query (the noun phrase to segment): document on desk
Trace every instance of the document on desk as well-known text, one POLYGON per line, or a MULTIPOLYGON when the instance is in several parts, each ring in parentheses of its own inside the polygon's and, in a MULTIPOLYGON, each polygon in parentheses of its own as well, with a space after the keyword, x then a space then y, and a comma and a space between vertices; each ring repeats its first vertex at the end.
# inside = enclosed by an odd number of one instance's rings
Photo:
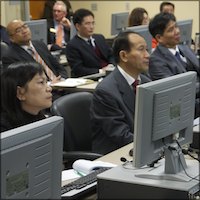
POLYGON ((74 170, 83 175, 86 175, 92 172, 92 171, 102 167, 116 167, 117 165, 107 162, 99 161, 94 161, 83 159, 79 159, 75 161, 72 166, 74 170))
POLYGON ((90 84, 94 82, 93 80, 80 78, 67 78, 66 80, 58 82, 59 83, 54 83, 50 85, 53 87, 76 87, 82 85, 90 84))

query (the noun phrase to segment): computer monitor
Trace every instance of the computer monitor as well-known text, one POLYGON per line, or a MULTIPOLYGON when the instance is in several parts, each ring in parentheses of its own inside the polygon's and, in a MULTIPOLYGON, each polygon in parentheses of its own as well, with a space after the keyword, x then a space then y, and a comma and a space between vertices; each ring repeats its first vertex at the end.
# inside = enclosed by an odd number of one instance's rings
POLYGON ((63 141, 63 117, 54 116, 49 118, 26 125, 7 131, 1 133, 1 173, 1 199, 61 199, 61 177, 62 163, 63 141))
POLYGON ((123 30, 127 27, 128 23, 129 12, 121 12, 119 13, 113 13, 111 16, 111 35, 115 35, 119 33, 119 32, 123 30))
POLYGON ((192 26, 193 20, 191 19, 187 19, 189 20, 183 20, 177 21, 177 24, 180 30, 180 37, 181 35, 180 42, 181 44, 185 44, 189 46, 190 48, 191 46, 192 26))
POLYGON ((25 22, 29 27, 31 31, 32 36, 32 40, 36 40, 43 41, 46 45, 47 43, 47 20, 45 19, 41 19, 37 20, 25 21, 25 22))
POLYGON ((75 26, 73 22, 73 16, 71 16, 70 20, 71 24, 70 31, 70 41, 77 33, 77 31, 75 26))
POLYGON ((139 85, 136 90, 136 105, 135 110, 134 133, 133 166, 137 168, 149 166, 164 155, 164 159, 160 160, 158 166, 144 174, 136 175, 139 177, 162 179, 185 181, 191 180, 184 173, 180 175, 179 173, 182 173, 184 168, 187 168, 188 172, 192 177, 196 177, 199 173, 199 163, 195 160, 196 164, 187 166, 182 151, 181 146, 191 144, 193 137, 193 125, 195 104, 196 82, 196 72, 188 72, 139 85))
POLYGON ((125 30, 126 32, 126 30, 128 31, 132 31, 138 33, 143 37, 144 37, 145 41, 146 41, 149 54, 151 54, 152 50, 152 37, 149 31, 148 26, 149 25, 140 25, 138 26, 127 27, 125 30))

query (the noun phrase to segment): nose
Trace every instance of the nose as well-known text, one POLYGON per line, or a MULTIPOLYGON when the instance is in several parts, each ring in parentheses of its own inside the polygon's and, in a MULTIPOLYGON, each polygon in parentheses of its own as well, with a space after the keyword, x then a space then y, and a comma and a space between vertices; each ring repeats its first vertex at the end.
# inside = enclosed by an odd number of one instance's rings
POLYGON ((47 85, 47 90, 48 92, 52 92, 52 88, 48 83, 47 85))

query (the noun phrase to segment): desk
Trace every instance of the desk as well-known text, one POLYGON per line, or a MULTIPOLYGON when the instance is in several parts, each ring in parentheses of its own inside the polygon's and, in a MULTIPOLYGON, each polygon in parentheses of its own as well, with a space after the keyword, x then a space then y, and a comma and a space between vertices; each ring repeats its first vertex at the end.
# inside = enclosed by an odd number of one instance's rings
POLYGON ((77 92, 84 92, 82 91, 90 92, 94 92, 95 89, 99 82, 95 81, 94 82, 87 84, 82 85, 74 87, 64 87, 52 86, 53 89, 61 89, 65 90, 70 93, 77 92))

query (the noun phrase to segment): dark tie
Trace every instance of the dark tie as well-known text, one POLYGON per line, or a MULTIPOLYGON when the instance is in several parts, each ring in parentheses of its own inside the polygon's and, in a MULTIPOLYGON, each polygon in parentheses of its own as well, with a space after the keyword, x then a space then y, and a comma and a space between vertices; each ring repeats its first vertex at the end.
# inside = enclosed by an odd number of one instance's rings
POLYGON ((177 50, 175 55, 178 60, 182 63, 185 62, 181 59, 180 54, 177 50))
POLYGON ((132 84, 133 89, 135 94, 136 94, 136 88, 139 83, 139 80, 137 78, 132 84))
POLYGON ((91 40, 92 39, 88 39, 88 43, 94 50, 94 47, 91 40))

